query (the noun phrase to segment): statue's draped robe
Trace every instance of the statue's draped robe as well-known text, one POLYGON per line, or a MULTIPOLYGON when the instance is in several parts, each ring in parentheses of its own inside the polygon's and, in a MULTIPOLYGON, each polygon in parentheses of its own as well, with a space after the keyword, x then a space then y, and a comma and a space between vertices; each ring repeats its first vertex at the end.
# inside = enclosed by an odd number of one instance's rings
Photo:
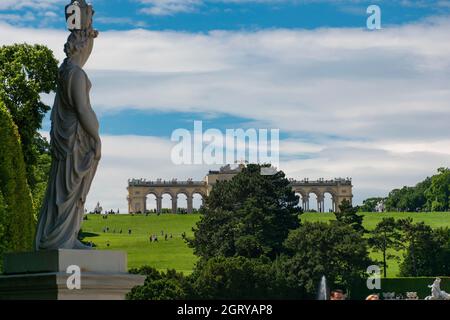
POLYGON ((71 91, 74 72, 81 72, 86 79, 86 100, 89 104, 90 81, 82 69, 66 61, 59 70, 57 91, 51 115, 52 128, 50 133, 51 141, 52 165, 46 195, 40 214, 35 241, 35 250, 61 249, 77 249, 83 245, 77 240, 84 212, 84 204, 97 168, 98 162, 95 158, 95 142, 86 132, 79 121, 78 110, 71 96, 71 91))

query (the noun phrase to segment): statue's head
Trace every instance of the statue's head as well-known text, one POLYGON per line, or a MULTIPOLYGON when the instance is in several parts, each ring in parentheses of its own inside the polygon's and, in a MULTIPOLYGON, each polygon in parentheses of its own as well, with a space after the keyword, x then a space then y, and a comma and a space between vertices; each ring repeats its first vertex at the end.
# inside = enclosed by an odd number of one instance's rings
POLYGON ((95 30, 77 30, 71 32, 65 45, 64 50, 68 58, 73 58, 76 56, 78 56, 82 66, 86 63, 92 51, 93 47, 94 39, 98 36, 98 32, 95 30))
POLYGON ((98 31, 93 28, 93 16, 95 12, 93 9, 92 5, 86 4, 85 0, 73 0, 68 6, 67 5, 65 11, 68 30, 71 32, 64 47, 64 50, 68 58, 72 58, 77 57, 82 67, 86 63, 92 51, 94 39, 98 36, 98 31))

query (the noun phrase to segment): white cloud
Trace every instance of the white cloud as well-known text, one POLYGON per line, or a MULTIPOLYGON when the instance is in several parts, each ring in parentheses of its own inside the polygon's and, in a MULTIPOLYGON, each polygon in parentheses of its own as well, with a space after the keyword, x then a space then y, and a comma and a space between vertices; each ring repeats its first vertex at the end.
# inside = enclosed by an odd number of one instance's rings
MULTIPOLYGON (((447 127, 450 120, 450 44, 448 40, 449 18, 442 18, 422 23, 389 28, 376 32, 353 29, 284 30, 263 30, 255 32, 230 32, 216 31, 205 34, 149 31, 102 32, 86 69, 93 83, 92 102, 97 111, 108 112, 129 108, 156 111, 223 113, 253 119, 264 128, 280 128, 282 133, 300 137, 282 142, 281 147, 287 159, 280 164, 292 178, 315 177, 353 176, 357 200, 367 195, 385 193, 391 188, 414 183, 450 162, 450 132, 447 127), (305 157, 294 158, 298 152, 305 157)), ((141 140, 136 139, 136 152, 121 152, 122 156, 105 153, 94 189, 93 197, 103 199, 114 207, 124 203, 126 180, 131 177, 149 177, 157 175, 168 179, 178 175, 200 179, 207 170, 182 167, 172 168, 167 158, 145 160, 155 154, 145 152, 151 147, 138 147, 141 140)), ((2 24, 0 28, 0 45, 18 42, 43 43, 52 48, 61 61, 63 57, 62 49, 67 33, 51 30, 21 29, 2 24)), ((120 151, 125 140, 115 143, 120 151)))
POLYGON ((63 11, 64 5, 70 2, 63 0, 42 0, 38 1, 26 0, 2 0, 0 3, 0 22, 5 22, 19 26, 27 26, 32 22, 40 27, 45 27, 54 22, 63 19, 63 11))
POLYGON ((37 1, 33 0, 2 0, 0 3, 0 10, 12 10, 31 9, 35 9, 37 10, 42 9, 57 8, 62 4, 66 4, 70 2, 66 0, 41 0, 37 1))
POLYGON ((202 2, 201 0, 140 0, 141 3, 147 6, 141 10, 141 12, 147 14, 159 16, 170 15, 179 13, 183 13, 195 11, 196 9, 202 2))

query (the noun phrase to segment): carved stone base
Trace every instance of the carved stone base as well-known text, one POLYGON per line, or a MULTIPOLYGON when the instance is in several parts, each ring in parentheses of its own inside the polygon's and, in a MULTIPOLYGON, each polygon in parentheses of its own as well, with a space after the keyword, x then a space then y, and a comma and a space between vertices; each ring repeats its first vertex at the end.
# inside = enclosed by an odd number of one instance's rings
POLYGON ((122 300, 133 287, 144 284, 145 276, 131 275, 126 272, 127 263, 126 258, 126 253, 114 251, 76 250, 56 250, 14 254, 5 255, 4 267, 5 275, 0 276, 0 299, 25 299, 66 300, 122 300), (80 283, 82 288, 70 290, 67 285, 67 279, 73 275, 66 273, 67 267, 73 265, 80 267, 81 272, 80 283))

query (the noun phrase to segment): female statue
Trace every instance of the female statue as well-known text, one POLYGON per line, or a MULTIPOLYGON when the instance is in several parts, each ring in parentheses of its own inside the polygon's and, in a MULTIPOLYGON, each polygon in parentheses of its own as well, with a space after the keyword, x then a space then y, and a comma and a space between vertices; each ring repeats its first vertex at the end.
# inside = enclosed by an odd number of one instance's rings
POLYGON ((88 28, 71 32, 64 49, 67 57, 60 67, 57 82, 57 91, 51 115, 52 128, 50 133, 51 141, 52 165, 45 199, 40 213, 35 241, 35 250, 68 249, 86 249, 91 248, 78 241, 78 235, 84 213, 84 205, 101 156, 101 145, 98 120, 90 104, 89 93, 91 84, 86 74, 82 69, 92 52, 94 39, 99 34, 89 24, 88 28))

